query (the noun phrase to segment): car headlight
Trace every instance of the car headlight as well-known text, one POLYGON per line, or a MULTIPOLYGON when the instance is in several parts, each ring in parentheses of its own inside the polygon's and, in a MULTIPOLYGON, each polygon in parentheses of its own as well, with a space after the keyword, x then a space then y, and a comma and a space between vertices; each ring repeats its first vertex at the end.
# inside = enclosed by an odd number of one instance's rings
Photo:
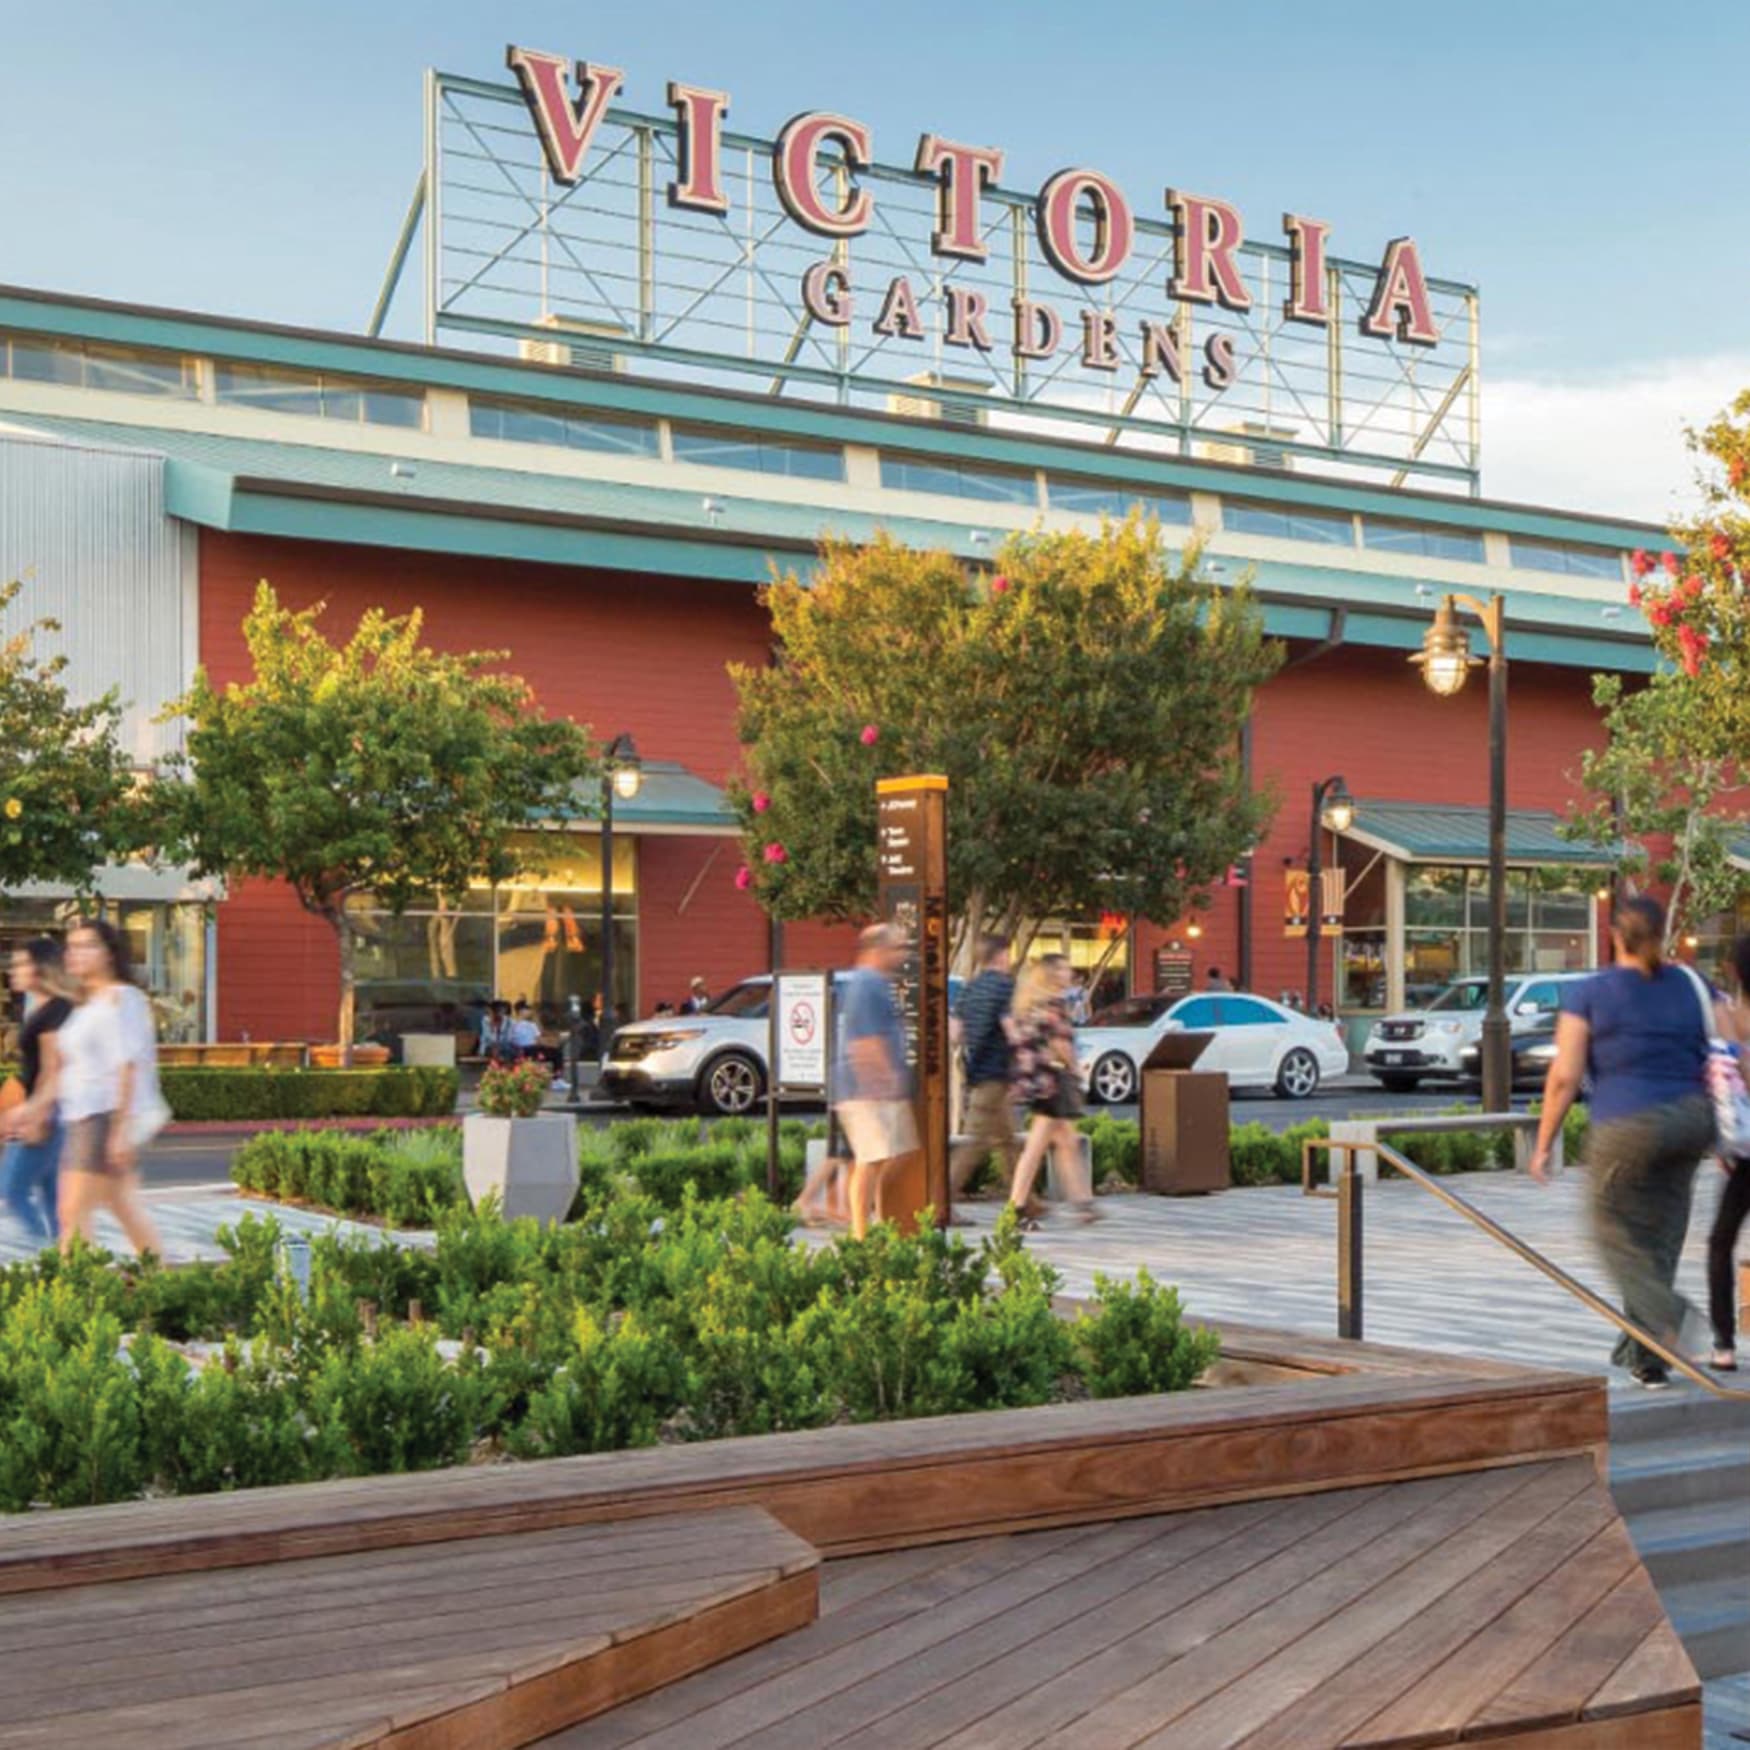
POLYGON ((653 1053, 672 1049, 684 1043, 704 1036, 704 1029, 695 1028, 674 1031, 649 1037, 649 1050, 653 1053))
POLYGON ((1431 1030, 1454 1037, 1464 1031, 1463 1022, 1454 1020, 1446 1020, 1433 1023, 1431 1030))

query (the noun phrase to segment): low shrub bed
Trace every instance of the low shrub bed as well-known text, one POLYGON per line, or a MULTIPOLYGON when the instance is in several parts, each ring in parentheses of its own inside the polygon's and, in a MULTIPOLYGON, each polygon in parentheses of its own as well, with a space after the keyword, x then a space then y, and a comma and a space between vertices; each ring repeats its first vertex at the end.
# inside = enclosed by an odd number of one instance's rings
POLYGON ((1055 1272, 1022 1248, 1011 1216, 978 1248, 931 1230, 912 1240, 880 1226, 866 1239, 815 1250, 790 1239, 788 1214, 757 1194, 669 1201, 619 1182, 588 1198, 578 1220, 548 1228, 454 1207, 439 1213, 435 1247, 414 1249, 328 1234, 313 1240, 305 1294, 282 1266, 278 1223, 249 1217, 222 1234, 225 1260, 180 1268, 120 1267, 89 1249, 0 1270, 0 1508, 12 1510, 430 1468, 501 1456, 529 1458, 699 1439, 1185 1388, 1216 1359, 1216 1338, 1183 1322, 1176 1293, 1149 1280, 1100 1281, 1096 1301, 1073 1322, 1054 1313, 1055 1272))
POLYGON ((235 1121, 348 1117, 412 1117, 449 1115, 455 1110, 459 1085, 458 1071, 449 1067, 394 1066, 375 1069, 323 1070, 265 1067, 230 1068, 210 1067, 161 1069, 162 1088, 174 1118, 180 1121, 235 1121))

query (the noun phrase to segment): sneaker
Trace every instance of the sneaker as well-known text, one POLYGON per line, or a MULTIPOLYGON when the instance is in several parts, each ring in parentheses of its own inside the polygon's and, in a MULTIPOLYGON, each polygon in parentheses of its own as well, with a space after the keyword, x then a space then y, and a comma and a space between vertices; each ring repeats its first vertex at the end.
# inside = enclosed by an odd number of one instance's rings
POLYGON ((1654 1364, 1630 1369, 1630 1376, 1634 1383, 1646 1390, 1662 1390, 1670 1387, 1670 1379, 1667 1370, 1661 1365, 1654 1364))

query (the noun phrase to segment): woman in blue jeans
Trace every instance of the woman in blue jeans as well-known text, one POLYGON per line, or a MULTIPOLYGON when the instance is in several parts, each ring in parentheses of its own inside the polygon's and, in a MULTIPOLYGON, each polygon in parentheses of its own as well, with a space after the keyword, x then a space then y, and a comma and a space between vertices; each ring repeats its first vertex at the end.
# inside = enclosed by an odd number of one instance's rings
POLYGON ((57 1183, 63 1132, 54 1103, 38 1097, 39 1087, 53 1083, 58 1051, 57 1033, 71 1011, 60 946, 49 938, 36 938, 13 952, 8 981, 24 1005, 25 1017, 19 1036, 20 1078, 27 1098, 0 1121, 0 1129, 8 1140, 0 1164, 0 1188, 9 1211, 32 1239, 46 1243, 58 1238, 57 1183))

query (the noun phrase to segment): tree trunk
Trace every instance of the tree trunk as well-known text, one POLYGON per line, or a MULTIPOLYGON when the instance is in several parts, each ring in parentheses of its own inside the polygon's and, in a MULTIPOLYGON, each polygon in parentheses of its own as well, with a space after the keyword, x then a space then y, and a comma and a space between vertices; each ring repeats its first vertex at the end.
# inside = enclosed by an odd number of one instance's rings
POLYGON ((341 1049, 341 1068, 353 1068, 353 1057, 356 1009, 355 960, 355 938, 343 911, 330 914, 330 922, 336 934, 339 958, 340 996, 337 1032, 337 1042, 341 1049))

